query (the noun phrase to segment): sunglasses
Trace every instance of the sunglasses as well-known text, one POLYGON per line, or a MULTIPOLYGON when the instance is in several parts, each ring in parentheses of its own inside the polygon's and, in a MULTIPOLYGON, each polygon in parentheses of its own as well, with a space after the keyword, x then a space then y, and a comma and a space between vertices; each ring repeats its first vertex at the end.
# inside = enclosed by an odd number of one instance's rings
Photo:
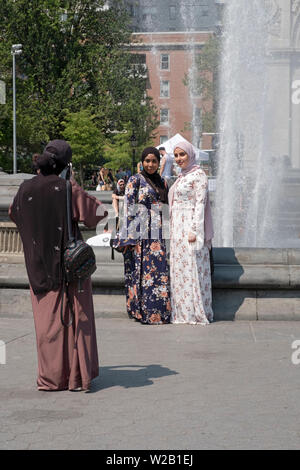
POLYGON ((174 153, 174 157, 177 158, 178 156, 182 157, 186 155, 186 152, 181 152, 177 153, 174 153))

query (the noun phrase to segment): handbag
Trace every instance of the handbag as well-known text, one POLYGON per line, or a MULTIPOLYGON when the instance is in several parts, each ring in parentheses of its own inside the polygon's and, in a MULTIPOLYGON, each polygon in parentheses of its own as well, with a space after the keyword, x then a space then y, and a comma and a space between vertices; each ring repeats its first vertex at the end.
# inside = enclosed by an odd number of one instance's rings
POLYGON ((95 254, 91 246, 81 240, 76 240, 72 228, 72 219, 71 215, 72 209, 72 188, 69 179, 66 180, 67 196, 67 217, 68 237, 68 241, 65 247, 63 258, 63 288, 61 306, 61 320, 63 325, 68 327, 72 324, 74 317, 74 312, 68 294, 68 287, 70 282, 78 281, 78 291, 82 293, 81 286, 81 281, 86 279, 97 270, 95 254), (66 292, 67 302, 69 302, 71 313, 71 321, 67 324, 65 323, 63 317, 63 301, 65 292, 66 292))
POLYGON ((119 218, 117 215, 116 220, 116 227, 111 233, 110 243, 111 251, 111 259, 114 260, 114 250, 122 254, 125 248, 126 247, 120 247, 119 244, 119 237, 120 233, 119 232, 120 226, 119 222, 119 218))

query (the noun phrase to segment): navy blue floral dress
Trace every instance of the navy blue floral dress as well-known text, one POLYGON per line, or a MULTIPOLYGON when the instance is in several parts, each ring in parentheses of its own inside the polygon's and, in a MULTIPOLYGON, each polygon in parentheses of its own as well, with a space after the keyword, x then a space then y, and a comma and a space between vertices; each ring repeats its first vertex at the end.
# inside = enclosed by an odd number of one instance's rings
POLYGON ((158 199, 158 194, 142 175, 136 174, 129 179, 126 188, 124 206, 124 218, 115 246, 119 248, 128 246, 124 259, 125 283, 128 315, 144 324, 154 324, 169 323, 171 310, 169 290, 169 270, 167 262, 165 241, 162 237, 162 206, 158 199))

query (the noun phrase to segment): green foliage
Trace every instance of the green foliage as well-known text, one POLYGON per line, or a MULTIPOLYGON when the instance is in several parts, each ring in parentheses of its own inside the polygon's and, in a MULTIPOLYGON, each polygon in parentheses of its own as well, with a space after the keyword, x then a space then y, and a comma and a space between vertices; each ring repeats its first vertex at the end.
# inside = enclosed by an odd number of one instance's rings
POLYGON ((104 151, 105 165, 110 168, 116 171, 121 167, 127 169, 132 167, 132 149, 130 144, 129 137, 128 133, 121 133, 116 135, 111 139, 106 141, 104 151))
POLYGON ((90 114, 88 110, 82 110, 76 113, 70 113, 66 115, 66 120, 62 122, 64 129, 62 132, 63 137, 69 142, 72 148, 72 161, 75 168, 79 167, 79 170, 81 182, 83 182, 83 168, 90 165, 99 163, 99 155, 101 151, 104 139, 94 121, 96 116, 90 114))
POLYGON ((196 96, 201 96, 202 104, 202 128, 203 132, 216 132, 217 120, 217 115, 218 89, 218 80, 220 49, 219 38, 215 36, 211 36, 201 50, 201 53, 196 55, 195 62, 197 70, 197 76, 194 84, 192 84, 187 74, 184 79, 184 83, 186 86, 193 87, 192 93, 196 96))
POLYGON ((199 94, 201 94, 204 101, 207 101, 214 98, 217 91, 215 88, 215 79, 217 78, 219 67, 219 39, 215 36, 211 36, 196 59, 196 65, 198 70, 198 74, 196 83, 197 89, 199 94))
MULTIPOLYGON (((133 132, 132 124, 128 123, 125 128, 123 133, 116 134, 107 139, 105 143, 104 150, 105 165, 110 168, 116 170, 121 167, 127 169, 132 169, 133 157, 134 151, 131 144, 130 139, 133 132)), ((154 144, 150 138, 147 142, 137 135, 137 146, 135 149, 135 155, 134 168, 136 169, 137 164, 140 159, 140 156, 144 147, 154 144)))
POLYGON ((130 121, 136 126, 136 130, 146 141, 156 126, 155 109, 151 101, 147 98, 143 104, 145 89, 145 80, 138 70, 131 70, 131 54, 123 47, 130 42, 130 34, 128 26, 128 18, 122 7, 123 1, 114 2, 114 7, 107 9, 103 8, 105 0, 36 0, 28 2, 27 0, 0 0, 0 78, 6 82, 7 94, 7 105, 0 105, 0 155, 12 153, 12 57, 10 51, 12 44, 23 43, 23 53, 16 57, 17 77, 17 130, 18 154, 41 151, 46 141, 64 136, 63 122, 67 122, 67 116, 88 109, 94 124, 103 135, 108 135, 109 130, 122 130, 126 122, 130 121))

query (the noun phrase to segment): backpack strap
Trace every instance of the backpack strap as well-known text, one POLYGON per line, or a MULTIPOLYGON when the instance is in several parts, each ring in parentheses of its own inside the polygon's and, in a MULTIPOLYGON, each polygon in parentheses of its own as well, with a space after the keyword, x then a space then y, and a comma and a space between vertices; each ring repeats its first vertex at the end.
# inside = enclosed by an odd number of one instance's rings
POLYGON ((74 318, 75 320, 75 315, 73 309, 73 307, 68 294, 68 286, 65 281, 64 279, 63 281, 62 291, 61 306, 60 314, 61 318, 61 322, 65 327, 69 327, 72 325, 74 318), (71 315, 71 319, 70 319, 69 323, 65 323, 64 318, 64 295, 66 292, 66 308, 69 303, 69 306, 71 315))
POLYGON ((72 226, 72 188, 70 180, 67 179, 66 181, 67 197, 67 219, 68 233, 69 241, 74 241, 75 238, 73 233, 72 226))
MULTIPOLYGON (((75 317, 72 304, 69 297, 68 288, 68 284, 65 279, 64 271, 62 276, 63 280, 62 289, 61 308, 60 312, 61 320, 63 326, 67 327, 71 326, 75 317), (65 311, 67 311, 67 305, 69 305, 71 316, 69 323, 65 323, 64 318, 64 296, 66 293, 66 307, 65 311)), ((66 174, 63 176, 68 179, 66 179, 67 213, 67 220, 68 238, 71 242, 75 240, 72 229, 72 188, 71 183, 66 174)), ((80 291, 80 284, 79 289, 80 291)))

